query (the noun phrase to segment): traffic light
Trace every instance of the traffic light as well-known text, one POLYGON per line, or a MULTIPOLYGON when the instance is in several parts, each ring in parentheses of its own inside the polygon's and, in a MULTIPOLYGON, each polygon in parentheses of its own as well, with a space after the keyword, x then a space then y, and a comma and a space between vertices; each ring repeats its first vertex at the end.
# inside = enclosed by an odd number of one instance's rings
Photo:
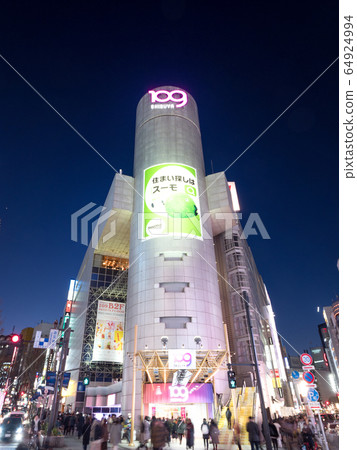
POLYGON ((13 334, 15 333, 8 335, 0 335, 0 345, 6 345, 19 346, 22 342, 22 336, 17 334, 13 334))
POLYGON ((20 340, 20 336, 16 334, 12 334, 14 335, 11 335, 11 341, 15 344, 19 342, 20 340))
POLYGON ((89 385, 90 380, 89 377, 85 377, 83 381, 83 383, 85 386, 89 385))
POLYGON ((228 370, 227 374, 228 378, 228 382, 230 390, 231 389, 235 389, 237 386, 236 378, 235 376, 235 372, 231 370, 228 370))

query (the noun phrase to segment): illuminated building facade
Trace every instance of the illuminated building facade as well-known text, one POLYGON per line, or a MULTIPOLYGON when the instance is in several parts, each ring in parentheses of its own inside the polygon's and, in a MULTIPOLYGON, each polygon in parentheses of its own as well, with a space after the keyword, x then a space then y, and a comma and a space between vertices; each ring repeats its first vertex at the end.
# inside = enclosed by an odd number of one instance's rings
MULTIPOLYGON (((196 102, 186 91, 173 86, 165 86, 150 91, 141 99, 137 107, 134 160, 134 177, 116 174, 84 260, 69 298, 68 324, 72 330, 66 370, 80 368, 73 371, 65 403, 78 411, 86 407, 93 411, 119 407, 125 416, 134 409, 135 414, 190 417, 198 428, 203 417, 213 417, 219 402, 226 403, 231 395, 227 380, 227 355, 228 341, 236 362, 249 360, 251 349, 246 333, 242 304, 236 294, 245 291, 251 300, 251 314, 261 370, 265 381, 265 394, 268 400, 273 396, 278 404, 286 406, 283 400, 286 379, 270 300, 255 266, 249 247, 239 238, 240 226, 236 214, 237 208, 224 173, 205 175, 200 129, 196 102), (80 388, 85 376, 91 377, 86 400, 80 388), (232 282, 233 290, 223 284, 222 277, 232 282), (115 314, 114 325, 108 325, 109 313, 115 314), (116 387, 108 386, 119 380, 116 387), (121 311, 126 320, 119 319, 121 311)), ((237 370, 240 382, 255 387, 253 370, 237 370)))

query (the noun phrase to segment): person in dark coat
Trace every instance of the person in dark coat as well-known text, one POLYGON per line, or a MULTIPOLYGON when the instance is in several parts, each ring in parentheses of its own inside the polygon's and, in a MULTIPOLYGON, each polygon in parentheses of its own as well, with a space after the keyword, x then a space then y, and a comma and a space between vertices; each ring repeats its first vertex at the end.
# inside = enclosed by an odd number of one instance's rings
POLYGON ((64 433, 65 435, 69 434, 70 426, 70 416, 68 413, 65 417, 64 422, 64 433))
POLYGON ((87 416, 86 420, 82 428, 82 438, 83 450, 87 450, 87 446, 89 445, 90 441, 91 422, 89 417, 87 416))
POLYGON ((69 423, 69 435, 70 433, 73 437, 76 421, 76 419, 74 414, 73 412, 71 416, 70 414, 69 423))
POLYGON ((213 446, 213 450, 217 450, 218 445, 219 441, 219 430, 217 425, 215 421, 212 419, 209 426, 209 434, 211 438, 213 446))
POLYGON ((249 439, 251 446, 251 450, 259 450, 260 440, 259 432, 259 428, 257 424, 253 421, 253 417, 249 417, 249 421, 246 426, 246 428, 249 434, 249 439))
POLYGON ((190 419, 188 418, 187 417, 186 424, 186 449, 190 449, 194 447, 194 426, 190 419))
POLYGON ((157 419, 158 420, 152 421, 151 436, 151 443, 154 450, 161 450, 166 446, 167 431, 165 427, 163 422, 161 420, 157 419))
POLYGON ((78 439, 80 439, 82 435, 83 431, 84 422, 84 418, 82 414, 83 413, 79 413, 78 418, 77 416, 76 424, 78 435, 78 439))
POLYGON ((230 430, 232 427, 231 419, 232 415, 231 410, 230 412, 229 406, 226 411, 226 416, 228 428, 230 430))

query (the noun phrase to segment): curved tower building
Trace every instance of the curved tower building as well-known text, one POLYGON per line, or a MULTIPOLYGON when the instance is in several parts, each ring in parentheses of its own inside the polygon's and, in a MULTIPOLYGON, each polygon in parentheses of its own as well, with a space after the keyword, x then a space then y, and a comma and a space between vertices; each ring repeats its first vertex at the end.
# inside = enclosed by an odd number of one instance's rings
POLYGON ((213 240, 197 106, 195 100, 185 91, 177 87, 164 86, 149 91, 140 101, 137 108, 134 165, 135 188, 130 237, 130 260, 126 317, 122 402, 124 415, 131 411, 133 386, 133 360, 135 329, 137 324, 137 359, 135 413, 162 416, 189 416, 198 422, 204 417, 211 417, 216 393, 222 393, 227 387, 226 372, 215 373, 224 361, 226 347, 213 240))

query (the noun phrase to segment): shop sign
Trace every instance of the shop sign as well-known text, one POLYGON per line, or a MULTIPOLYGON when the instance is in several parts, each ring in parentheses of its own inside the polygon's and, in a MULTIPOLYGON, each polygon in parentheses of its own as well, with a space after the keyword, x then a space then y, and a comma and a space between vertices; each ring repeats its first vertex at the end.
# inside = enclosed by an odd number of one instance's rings
POLYGON ((196 369, 196 352, 197 351, 193 350, 173 349, 168 351, 169 369, 196 369))
POLYGON ((213 394, 212 385, 209 383, 193 383, 186 386, 172 386, 172 384, 166 383, 156 383, 152 384, 144 384, 144 396, 143 400, 145 404, 153 404, 188 403, 213 403, 213 394))
POLYGON ((188 100, 187 93, 182 90, 177 89, 177 90, 168 91, 166 90, 160 90, 156 91, 152 90, 148 91, 151 97, 152 109, 168 109, 181 108, 186 105, 188 100), (162 103, 166 103, 171 102, 166 105, 161 105, 162 103), (159 103, 159 105, 155 105, 155 103, 159 103))

